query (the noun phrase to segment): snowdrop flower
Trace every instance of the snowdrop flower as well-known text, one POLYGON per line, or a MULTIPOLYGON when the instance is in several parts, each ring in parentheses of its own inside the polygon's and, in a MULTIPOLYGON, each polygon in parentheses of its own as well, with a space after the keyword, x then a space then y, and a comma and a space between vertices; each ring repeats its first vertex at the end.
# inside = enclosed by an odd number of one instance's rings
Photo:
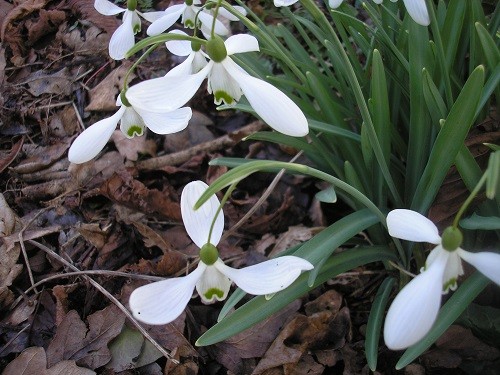
POLYGON ((137 2, 136 0, 128 0, 126 9, 121 8, 108 0, 95 0, 94 5, 95 9, 100 13, 104 15, 115 15, 123 13, 122 24, 116 29, 111 38, 109 46, 109 56, 115 60, 120 60, 125 58, 125 53, 135 45, 134 35, 141 30, 141 22, 139 18, 139 15, 149 21, 155 18, 155 13, 163 13, 161 12, 142 13, 136 10, 137 2))
MULTIPOLYGON (((183 24, 186 28, 195 28, 196 16, 198 23, 197 25, 205 35, 210 35, 214 17, 209 10, 201 9, 201 0, 186 0, 181 4, 170 5, 165 11, 156 13, 155 18, 147 30, 148 35, 153 36, 162 33, 173 25, 180 17, 183 24)), ((214 33, 218 35, 226 35, 230 32, 218 18, 215 21, 214 33)), ((239 20, 223 8, 219 8, 218 14, 223 18, 233 21, 239 20)), ((236 7, 242 14, 247 14, 242 7, 236 7)))
POLYGON ((195 287, 204 304, 224 300, 227 296, 231 284, 231 280, 247 293, 258 295, 264 295, 278 292, 289 286, 302 272, 314 268, 307 260, 293 256, 284 256, 241 269, 235 269, 228 266, 219 258, 216 247, 221 237, 224 225, 224 218, 221 210, 217 215, 212 231, 210 229, 220 204, 215 194, 197 210, 193 210, 194 205, 208 186, 200 181, 193 181, 184 188, 181 197, 181 212, 186 231, 196 245, 200 247, 200 261, 196 269, 187 276, 169 279, 149 284, 138 288, 130 295, 129 304, 135 318, 147 324, 166 324, 176 319, 182 312, 191 298, 195 287))
POLYGON ((69 149, 68 156, 69 161, 73 163, 80 164, 88 161, 94 158, 104 147, 111 137, 119 121, 120 123, 120 129, 127 138, 132 138, 135 136, 142 136, 146 127, 158 134, 169 134, 183 130, 187 125, 192 115, 191 108, 186 108, 173 109, 166 107, 160 111, 150 111, 132 107, 123 93, 118 96, 116 105, 120 107, 116 113, 112 116, 97 122, 82 132, 75 140, 69 149))
MULTIPOLYGON (((417 23, 424 26, 428 26, 430 24, 430 20, 427 8, 424 0, 403 0, 405 6, 412 19, 417 23)), ((276 7, 289 6, 294 4, 299 0, 274 0, 274 4, 276 7)), ((329 7, 334 9, 340 6, 343 0, 328 0, 329 7)), ((381 4, 384 0, 372 0, 377 4, 381 4)), ((392 2, 396 2, 398 0, 391 0, 392 2)))
POLYGON ((398 350, 406 348, 420 341, 432 327, 439 312, 441 301, 441 295, 455 289, 457 285, 457 279, 463 272, 461 261, 465 260, 494 282, 500 285, 500 254, 488 252, 471 253, 460 248, 462 240, 462 234, 457 228, 449 227, 439 236, 438 230, 434 223, 417 212, 404 209, 397 209, 390 212, 386 218, 390 236, 416 242, 427 242, 437 245, 427 258, 425 269, 402 289, 394 300, 387 313, 384 329, 384 337, 386 345, 391 349, 398 350))
MULTIPOLYGON (((234 104, 244 94, 255 112, 270 126, 281 133, 292 136, 305 136, 308 132, 308 124, 304 114, 296 104, 282 92, 272 85, 248 74, 231 59, 232 54, 259 50, 257 38, 247 34, 240 34, 229 37, 224 43, 218 36, 207 41, 206 52, 210 59, 207 65, 197 73, 185 76, 175 75, 158 78, 142 82, 131 88, 128 92, 129 101, 136 107, 153 108, 164 105, 165 100, 173 106, 181 107, 196 93, 204 79, 208 76, 208 92, 214 94, 214 100, 216 104, 234 104)), ((191 64, 188 60, 182 64, 191 64)), ((184 70, 185 66, 179 69, 184 70)))

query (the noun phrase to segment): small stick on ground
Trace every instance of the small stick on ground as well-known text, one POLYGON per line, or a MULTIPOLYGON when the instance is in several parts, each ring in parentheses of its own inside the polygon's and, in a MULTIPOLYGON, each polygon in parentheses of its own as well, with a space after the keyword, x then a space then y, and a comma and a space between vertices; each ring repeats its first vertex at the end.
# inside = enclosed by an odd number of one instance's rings
MULTIPOLYGON (((123 304, 97 282, 88 275, 81 275, 84 277, 99 291, 104 295, 120 309, 125 315, 136 327, 146 339, 152 343, 166 358, 177 364, 179 363, 176 359, 172 358, 171 354, 166 351, 139 323, 131 314, 123 304)), ((33 240, 27 241, 42 250, 48 255, 54 258, 63 264, 71 269, 76 272, 82 272, 79 269, 67 261, 58 254, 48 247, 38 242, 33 240)))
POLYGON ((185 150, 162 156, 145 160, 136 163, 136 167, 140 170, 149 170, 160 169, 166 166, 172 166, 179 165, 187 161, 199 153, 204 152, 211 152, 232 146, 251 134, 263 129, 264 125, 261 121, 255 121, 236 131, 210 141, 199 144, 185 150))

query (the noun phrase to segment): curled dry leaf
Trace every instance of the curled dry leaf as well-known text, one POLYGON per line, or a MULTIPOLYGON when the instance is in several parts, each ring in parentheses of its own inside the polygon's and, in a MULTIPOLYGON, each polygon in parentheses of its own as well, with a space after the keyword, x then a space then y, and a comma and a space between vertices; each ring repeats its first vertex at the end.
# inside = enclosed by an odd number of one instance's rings
POLYGON ((30 347, 22 352, 17 358, 7 365, 2 375, 84 375, 95 375, 94 371, 81 367, 76 365, 75 361, 63 361, 59 362, 47 369, 47 357, 44 349, 40 347, 30 347))
POLYGON ((72 90, 72 84, 74 80, 70 75, 69 71, 66 67, 56 72, 51 74, 42 70, 36 71, 27 78, 26 81, 28 85, 28 91, 34 96, 38 97, 44 94, 50 94, 63 95, 67 96, 71 94, 72 90))
POLYGON ((71 140, 67 139, 69 140, 57 142, 56 144, 49 146, 40 146, 35 149, 33 153, 29 157, 18 164, 12 169, 17 173, 22 174, 26 174, 31 173, 42 170, 53 164, 63 156, 68 148, 71 140))
POLYGON ((12 209, 10 208, 3 195, 0 192, 0 237, 2 237, 0 245, 0 308, 9 305, 13 300, 14 296, 9 288, 12 284, 15 278, 21 273, 23 266, 17 263, 20 253, 20 247, 17 243, 5 241, 5 237, 12 234, 14 232, 16 225, 16 216, 12 209))
POLYGON ((27 20, 26 24, 26 28, 28 32, 27 44, 32 45, 44 36, 53 32, 57 30, 60 24, 62 24, 66 18, 65 12, 58 10, 50 10, 40 9, 39 16, 36 20, 27 20))
POLYGON ((47 350, 48 361, 49 367, 63 360, 74 360, 79 364, 94 369, 103 366, 111 360, 111 354, 107 346, 111 340, 117 336, 121 331, 125 321, 125 317, 116 306, 112 305, 93 314, 88 317, 89 328, 81 319, 75 310, 71 310, 65 317, 58 327, 55 335, 47 350))

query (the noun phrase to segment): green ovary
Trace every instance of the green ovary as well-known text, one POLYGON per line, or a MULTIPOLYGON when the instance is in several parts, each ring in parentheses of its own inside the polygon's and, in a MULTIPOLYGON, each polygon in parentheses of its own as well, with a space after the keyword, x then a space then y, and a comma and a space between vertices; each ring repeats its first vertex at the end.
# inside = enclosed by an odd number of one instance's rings
POLYGON ((222 299, 224 295, 224 293, 222 290, 215 288, 209 288, 204 294, 207 300, 213 300, 211 299, 215 296, 219 298, 217 299, 222 299))

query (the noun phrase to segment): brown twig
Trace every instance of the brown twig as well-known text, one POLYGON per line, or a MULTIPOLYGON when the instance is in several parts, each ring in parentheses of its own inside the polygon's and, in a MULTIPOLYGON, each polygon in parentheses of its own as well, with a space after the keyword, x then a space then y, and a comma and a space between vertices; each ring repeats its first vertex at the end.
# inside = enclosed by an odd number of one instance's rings
MULTIPOLYGON (((168 359, 172 361, 177 364, 179 363, 176 359, 172 358, 171 354, 166 351, 138 322, 121 302, 105 289, 97 282, 88 275, 81 275, 84 277, 99 291, 104 295, 122 311, 128 319, 132 322, 145 338, 149 341, 168 359)), ((48 255, 54 258, 63 264, 71 269, 76 272, 82 272, 79 269, 67 261, 58 254, 48 247, 38 242, 33 240, 27 241, 42 250, 48 255)))
POLYGON ((172 166, 181 164, 187 161, 194 156, 201 152, 210 152, 226 148, 232 146, 251 134, 258 131, 264 127, 264 124, 260 121, 255 121, 234 132, 225 135, 216 139, 202 143, 181 151, 166 155, 141 161, 136 164, 136 167, 140 170, 150 170, 159 169, 166 166, 172 166))

